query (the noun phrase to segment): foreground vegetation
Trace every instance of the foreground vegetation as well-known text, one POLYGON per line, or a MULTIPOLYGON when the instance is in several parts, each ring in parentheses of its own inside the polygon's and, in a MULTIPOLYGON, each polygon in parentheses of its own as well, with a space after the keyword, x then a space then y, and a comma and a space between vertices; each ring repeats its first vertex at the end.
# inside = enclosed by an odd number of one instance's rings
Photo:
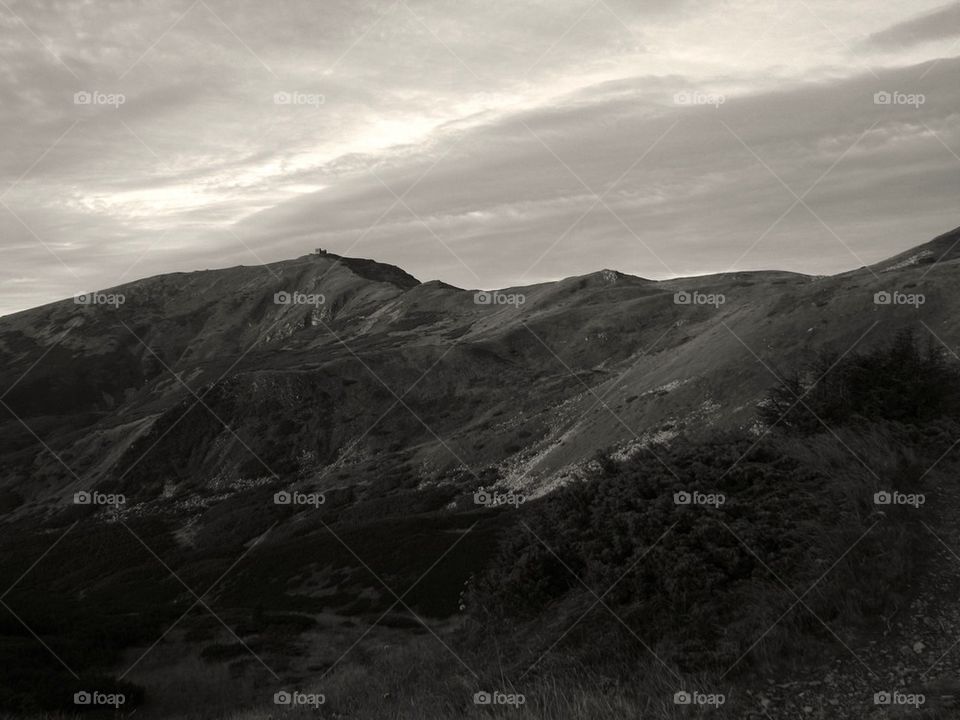
MULTIPOLYGON (((960 432, 960 371, 939 352, 903 334, 886 347, 845 357, 824 355, 792 373, 763 400, 758 411, 764 430, 696 434, 642 449, 627 459, 604 452, 591 465, 590 476, 533 503, 497 511, 499 548, 493 557, 476 555, 476 570, 464 590, 460 619, 440 621, 428 617, 429 633, 414 618, 402 642, 387 642, 376 632, 341 661, 339 646, 317 672, 298 681, 299 690, 326 696, 320 707, 282 708, 282 716, 445 720, 501 714, 516 718, 673 718, 687 710, 672 701, 677 690, 707 689, 733 698, 712 716, 743 717, 735 689, 746 680, 821 660, 839 642, 857 644, 908 599, 931 541, 920 525, 938 509, 922 503, 877 504, 878 492, 922 499, 957 463, 950 451, 960 432), (477 691, 524 696, 523 704, 492 707, 473 703, 477 691)), ((223 663, 235 656, 227 646, 209 645, 203 662, 172 664, 164 695, 192 686, 182 704, 164 699, 163 717, 259 719, 278 716, 268 682, 240 699, 223 663), (214 693, 197 691, 206 676, 214 693)), ((8 681, 2 705, 23 714, 44 709, 24 701, 36 672, 8 681)), ((271 624, 260 611, 236 627, 262 635, 271 624)), ((314 624, 287 614, 284 632, 319 632, 314 624)), ((119 640, 106 635, 100 665, 115 659, 119 640)), ((342 631, 345 649, 363 629, 342 631)), ((379 607, 369 607, 360 626, 377 619, 379 607)), ((456 574, 450 574, 447 590, 452 596, 456 574)), ((141 715, 152 713, 149 693, 141 715)), ((3 633, 17 635, 13 622, 3 633)))

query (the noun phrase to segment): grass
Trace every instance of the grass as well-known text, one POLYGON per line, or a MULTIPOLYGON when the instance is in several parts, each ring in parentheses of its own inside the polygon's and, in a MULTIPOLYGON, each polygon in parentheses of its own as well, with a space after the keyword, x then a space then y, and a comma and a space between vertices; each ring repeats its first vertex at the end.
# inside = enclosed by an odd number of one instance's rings
MULTIPOLYGON (((564 675, 512 685, 496 675, 498 659, 471 655, 460 656, 476 670, 468 669, 436 639, 428 637, 402 646, 385 648, 363 664, 353 663, 343 665, 322 682, 300 688, 302 692, 322 693, 327 700, 318 711, 308 708, 282 711, 284 718, 358 718, 402 720, 445 720, 505 717, 526 720, 537 718, 563 718, 567 720, 608 720, 621 717, 655 720, 682 717, 684 709, 672 704, 677 683, 653 661, 638 669, 637 680, 629 686, 612 684, 609 678, 598 676, 581 667, 564 675), (495 690, 508 694, 523 694, 524 704, 494 707, 473 703, 476 692, 495 690), (481 667, 495 672, 480 671, 481 667)), ((260 707, 223 716, 224 720, 266 720, 277 716, 277 707, 266 703, 260 707)), ((721 709, 712 716, 719 718, 733 717, 721 709)))

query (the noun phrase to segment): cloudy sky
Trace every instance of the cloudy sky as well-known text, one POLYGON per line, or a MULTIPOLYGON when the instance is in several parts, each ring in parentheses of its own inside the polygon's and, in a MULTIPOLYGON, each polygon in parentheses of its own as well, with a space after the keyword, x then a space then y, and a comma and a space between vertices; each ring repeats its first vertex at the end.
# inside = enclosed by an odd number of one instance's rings
POLYGON ((960 225, 960 4, 935 0, 402 0, 0 0, 0 314, 161 272, 256 264, 304 254, 315 246, 401 265, 422 280, 439 279, 470 289, 526 284, 610 267, 651 278, 764 267, 826 274, 871 263, 960 225))

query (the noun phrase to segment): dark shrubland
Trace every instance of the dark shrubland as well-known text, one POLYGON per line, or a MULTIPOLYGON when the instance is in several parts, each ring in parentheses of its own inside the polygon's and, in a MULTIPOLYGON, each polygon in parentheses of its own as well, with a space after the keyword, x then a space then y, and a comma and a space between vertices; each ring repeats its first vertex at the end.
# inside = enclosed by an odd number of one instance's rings
POLYGON ((949 362, 946 351, 932 339, 922 348, 913 334, 905 331, 899 334, 889 346, 843 356, 827 352, 821 353, 816 359, 782 378, 781 383, 773 388, 758 409, 759 419, 775 429, 797 434, 817 433, 852 421, 867 422, 890 421, 908 424, 923 424, 944 418, 960 418, 960 371, 955 364, 949 362))
MULTIPOLYGON (((527 510, 522 524, 506 538, 496 562, 476 585, 471 604, 474 619, 485 629, 510 626, 517 621, 531 623, 530 634, 546 622, 571 623, 598 598, 597 607, 566 637, 564 649, 575 654, 597 647, 597 632, 611 635, 606 651, 620 645, 628 656, 646 652, 613 617, 614 614, 659 654, 684 670, 722 670, 736 662, 755 640, 812 585, 817 586, 803 599, 820 618, 856 624, 859 617, 888 610, 915 571, 909 552, 896 553, 911 535, 896 523, 876 527, 857 543, 856 553, 841 557, 878 519, 872 496, 878 490, 874 476, 841 446, 841 440, 820 437, 815 452, 786 437, 757 441, 746 435, 725 435, 704 442, 681 441, 655 448, 619 465, 615 473, 572 485, 527 510), (725 496, 720 507, 675 504, 674 495, 683 491, 725 496), (818 584, 817 580, 835 561, 840 564, 818 584)), ((872 456, 874 465, 904 469, 891 428, 878 428, 860 444, 889 448, 883 457, 872 456)), ((819 622, 800 607, 780 624, 769 643, 799 630, 820 631, 819 622)), ((626 668, 630 659, 606 653, 607 660, 626 668)), ((531 641, 529 636, 517 637, 518 652, 531 641)))
POLYGON ((925 539, 908 507, 874 505, 874 493, 883 490, 923 492, 925 469, 951 445, 960 406, 960 372, 933 346, 921 350, 912 335, 903 334, 886 347, 841 358, 826 353, 770 391, 758 411, 767 428, 761 433, 729 432, 649 446, 625 462, 603 457, 593 478, 570 485, 521 510, 522 519, 503 541, 498 558, 473 587, 469 608, 478 643, 493 644, 520 667, 533 662, 563 630, 570 629, 551 654, 607 674, 628 673, 650 650, 681 671, 723 672, 734 666, 742 670, 791 648, 798 655, 828 636, 821 622, 855 632, 903 602, 925 539), (675 492, 723 495, 723 505, 676 504, 675 492), (539 636, 551 639, 542 648, 536 644, 539 636))

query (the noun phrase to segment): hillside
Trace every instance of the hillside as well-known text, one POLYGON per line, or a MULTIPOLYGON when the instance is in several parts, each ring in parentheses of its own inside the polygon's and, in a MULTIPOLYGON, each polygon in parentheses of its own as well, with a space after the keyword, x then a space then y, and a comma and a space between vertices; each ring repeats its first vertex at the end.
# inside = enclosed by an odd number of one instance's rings
POLYGON ((864 346, 921 318, 948 345, 960 340, 958 298, 951 281, 957 258, 951 253, 935 264, 907 259, 943 255, 959 235, 956 230, 889 262, 834 277, 811 277, 775 272, 738 273, 655 282, 610 271, 502 292, 525 297, 523 305, 474 303, 474 292, 436 283, 421 284, 399 269, 364 260, 309 256, 272 265, 159 276, 102 291, 125 299, 122 305, 79 305, 67 300, 0 319, 0 354, 7 412, 3 425, 3 485, 32 502, 56 503, 80 475, 88 485, 113 480, 128 494, 150 498, 172 461, 185 488, 205 486, 215 479, 287 474, 305 454, 318 470, 336 463, 354 466, 353 481, 363 482, 367 465, 383 454, 403 450, 399 462, 427 481, 456 470, 475 473, 489 468, 511 483, 548 482, 601 447, 636 445, 690 426, 731 426, 750 421, 754 401, 772 379, 770 372, 821 345, 847 350, 863 336, 864 346), (875 292, 924 293, 923 307, 875 305, 875 292), (723 298, 723 304, 677 305, 673 295, 684 290, 723 298), (274 295, 282 291, 306 299, 323 295, 323 304, 275 304, 274 295), (34 432, 70 466, 71 472, 35 442, 34 432))
MULTIPOLYGON (((236 677, 253 705, 288 684, 327 675, 352 648, 405 648, 436 630, 448 641, 469 622, 462 616, 485 573, 495 589, 518 586, 525 601, 548 600, 518 638, 530 642, 511 661, 547 650, 561 625, 591 599, 570 594, 570 577, 541 588, 533 562, 559 573, 549 554, 519 551, 518 576, 502 545, 530 523, 580 560, 599 587, 619 573, 619 561, 672 525, 674 481, 713 482, 732 493, 748 491, 756 505, 733 506, 737 529, 777 553, 781 526, 792 528, 783 573, 793 583, 807 583, 850 537, 870 527, 876 473, 861 458, 900 479, 945 437, 941 426, 914 431, 884 427, 760 443, 758 403, 801 363, 831 349, 837 358, 885 347, 902 330, 913 330, 922 346, 960 345, 957 230, 879 265, 824 278, 777 272, 741 272, 657 282, 608 270, 548 283, 487 293, 417 280, 396 267, 333 255, 309 256, 264 266, 157 276, 101 291, 89 305, 69 299, 0 319, 0 506, 4 509, 0 564, 13 614, 0 623, 0 657, 29 657, 0 693, 0 706, 62 709, 58 694, 39 700, 38 682, 69 687, 73 681, 34 638, 39 637, 67 663, 95 669, 98 682, 131 682, 162 700, 143 706, 148 717, 195 716, 166 710, 178 682, 200 682, 216 703, 230 705, 236 677), (480 488, 527 505, 523 514, 477 502, 480 488), (77 491, 124 499, 115 503, 77 502, 77 491), (652 496, 621 517, 607 509, 637 502, 633 491, 652 496), (613 477, 603 494, 573 480, 613 477), (574 526, 595 537, 583 546, 564 522, 579 517, 574 526)), ((676 558, 658 554, 660 573, 638 579, 633 595, 617 598, 639 618, 658 617, 660 597, 707 598, 700 620, 719 643, 741 643, 782 610, 771 597, 757 597, 758 566, 731 540, 710 556, 734 588, 727 597, 691 581, 665 582, 676 558), (735 598, 723 611, 760 607, 743 625, 719 633, 712 603, 735 598), (633 597, 647 597, 652 607, 632 607, 633 597)), ((921 561, 892 562, 917 536, 895 528, 869 541, 871 569, 885 566, 899 603, 921 561)), ((817 601, 826 613, 890 609, 878 600, 888 575, 880 575, 844 606, 833 583, 817 601)), ((684 510, 678 517, 695 549, 723 534, 723 523, 701 523, 684 510)), ((678 628, 683 658, 715 657, 678 628)), ((704 561, 693 551, 682 562, 704 561)))

